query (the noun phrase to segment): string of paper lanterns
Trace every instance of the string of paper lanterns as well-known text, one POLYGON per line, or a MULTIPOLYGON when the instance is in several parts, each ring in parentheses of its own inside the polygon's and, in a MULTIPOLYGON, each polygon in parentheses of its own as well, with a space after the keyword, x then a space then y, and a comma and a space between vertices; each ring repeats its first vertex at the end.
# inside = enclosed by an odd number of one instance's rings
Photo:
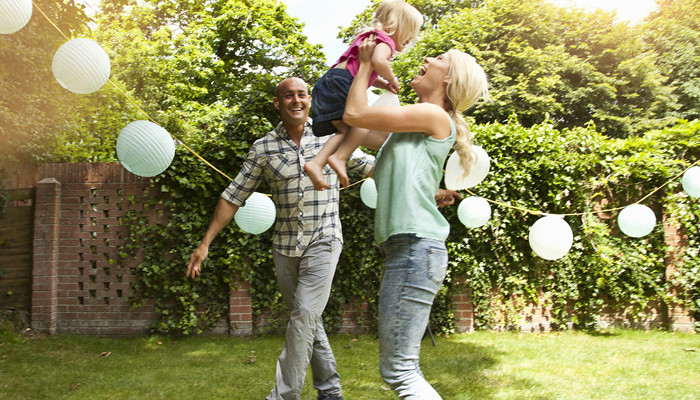
MULTIPOLYGON (((78 94, 91 94, 101 89, 109 80, 111 69, 109 57, 102 47, 93 40, 85 38, 75 38, 67 41, 55 52, 51 67, 55 79, 65 89, 78 94)), ((169 167, 173 159, 175 150, 174 139, 165 129, 154 123, 147 121, 136 121, 129 124, 120 132, 117 142, 117 157, 127 170, 142 177, 151 177, 159 174, 169 167)), ((0 33, 7 34, 15 33, 30 22, 33 6, 65 37, 67 37, 56 25, 52 23, 43 11, 30 0, 1 0, 0 5, 0 33)))
MULTIPOLYGON (((169 167, 174 157, 176 138, 156 123, 148 121, 134 121, 121 130, 117 142, 117 157, 127 170, 139 176, 150 177, 160 174, 169 167)), ((52 69, 55 78, 62 87, 74 93, 87 94, 95 92, 109 82, 119 90, 110 80, 110 63, 108 55, 97 43, 89 39, 80 38, 69 40, 58 49, 53 58, 52 69)), ((548 260, 556 260, 566 255, 573 244, 573 233, 563 216, 545 215, 532 225, 529 234, 529 244, 537 255, 548 260)), ((490 159, 482 147, 474 145, 473 149, 475 157, 469 174, 465 174, 456 151, 451 155, 446 163, 445 182, 447 188, 453 190, 464 190, 474 187, 484 180, 490 169, 490 159)), ((269 196, 255 192, 236 213, 236 222, 242 230, 255 234, 262 233, 271 227, 275 219, 275 206, 269 196)), ((65 36, 31 0, 3 0, 0 4, 0 34, 12 34, 23 28, 31 20, 33 6, 65 36)), ((652 210, 642 204, 634 204, 623 208, 618 217, 618 225, 623 233, 632 237, 643 237, 652 231, 656 223, 656 218, 652 210)), ((463 199, 458 208, 458 218, 466 227, 475 228, 487 225, 491 215, 489 201, 477 196, 463 199)), ((700 167, 694 166, 683 173, 682 188, 692 197, 700 197, 700 167)), ((364 204, 371 208, 376 208, 377 192, 375 182, 371 178, 364 181, 359 193, 364 204)), ((386 92, 374 102, 372 106, 396 106, 400 104, 397 96, 386 92)), ((185 145, 187 149, 224 176, 228 177, 185 145)), ((526 210, 534 214, 543 214, 526 210)))
MULTIPOLYGON (((78 94, 88 94, 96 92, 109 82, 150 120, 139 120, 129 123, 121 130, 117 139, 116 148, 117 157, 122 165, 133 174, 144 177, 153 177, 163 172, 171 165, 175 152, 175 138, 162 127, 153 121, 146 113, 109 79, 111 70, 109 57, 102 47, 94 41, 86 38, 70 39, 55 52, 52 62, 52 71, 56 80, 63 88, 78 94)), ((276 211, 274 204, 269 196, 256 192, 251 195, 244 206, 239 208, 235 216, 236 222, 241 229, 252 234, 259 234, 269 229, 275 221, 276 211)), ((15 33, 27 24, 31 18, 33 5, 66 39, 68 37, 30 0, 1 0, 0 5, 0 33, 5 34, 15 33)), ((183 143, 184 147, 218 172, 230 180, 228 176, 216 168, 183 143)))
MULTIPOLYGON (((528 239, 531 248, 536 255, 547 260, 557 260, 567 255, 573 244, 573 232, 570 226, 565 220, 565 215, 550 215, 523 209, 519 210, 542 216, 530 228, 528 239)), ((446 188, 452 190, 466 190, 478 185, 485 179, 490 169, 490 158, 484 149, 477 145, 473 145, 474 158, 469 173, 465 175, 458 152, 453 152, 446 162, 444 179, 446 188)), ((649 207, 641 204, 633 204, 622 208, 617 220, 618 226, 625 235, 636 238, 644 237, 653 231, 657 221, 655 214, 649 207)), ((471 196, 463 199, 458 206, 457 215, 460 222, 469 228, 478 228, 487 224, 491 216, 491 207, 488 200, 477 196, 471 196)), ((700 197, 700 167, 694 166, 684 173, 682 183, 684 189, 691 197, 700 197)), ((377 191, 373 178, 364 180, 360 189, 361 200, 369 208, 376 208, 377 191)), ((371 105, 398 105, 398 99, 386 92, 371 105)), ((494 202, 497 204, 512 208, 516 207, 494 202)))

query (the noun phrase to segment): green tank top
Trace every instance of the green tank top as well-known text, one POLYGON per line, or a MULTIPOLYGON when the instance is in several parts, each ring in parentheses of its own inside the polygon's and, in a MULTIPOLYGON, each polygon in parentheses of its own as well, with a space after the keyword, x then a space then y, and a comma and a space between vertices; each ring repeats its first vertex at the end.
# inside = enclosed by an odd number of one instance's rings
POLYGON ((378 243, 382 243, 392 236, 398 234, 414 234, 418 237, 445 241, 449 233, 450 225, 438 209, 435 198, 443 173, 443 167, 448 154, 455 142, 456 130, 454 123, 451 119, 451 133, 449 137, 440 140, 427 136, 423 133, 391 133, 378 153, 373 174, 377 189, 377 202, 375 216, 375 238, 378 243))

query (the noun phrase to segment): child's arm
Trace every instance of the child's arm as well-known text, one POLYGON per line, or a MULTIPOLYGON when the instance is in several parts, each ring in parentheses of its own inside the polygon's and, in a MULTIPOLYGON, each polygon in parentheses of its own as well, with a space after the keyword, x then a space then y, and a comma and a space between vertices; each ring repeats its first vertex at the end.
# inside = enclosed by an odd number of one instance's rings
POLYGON ((374 82, 372 86, 376 88, 383 89, 393 93, 394 94, 398 94, 398 93, 395 88, 392 87, 384 78, 380 77, 378 77, 374 82))
POLYGON ((377 72, 380 76, 384 78, 389 86, 388 90, 394 93, 397 93, 400 86, 398 79, 395 76, 391 67, 389 60, 392 53, 391 49, 388 44, 380 42, 376 46, 372 54, 371 62, 373 70, 377 72))

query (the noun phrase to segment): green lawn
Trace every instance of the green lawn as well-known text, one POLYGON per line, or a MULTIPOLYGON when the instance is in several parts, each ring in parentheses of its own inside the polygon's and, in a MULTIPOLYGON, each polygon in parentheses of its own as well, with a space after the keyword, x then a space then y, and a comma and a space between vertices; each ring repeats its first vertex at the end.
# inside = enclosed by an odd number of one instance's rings
MULTIPOLYGON (((426 338, 422 350, 422 368, 426 377, 445 399, 700 399, 700 335, 650 331, 611 331, 593 334, 574 332, 544 334, 480 333, 437 337, 437 348, 426 338)), ((118 339, 60 335, 26 339, 0 331, 0 399, 263 399, 272 387, 276 360, 283 342, 283 337, 274 335, 248 339, 216 337, 167 338, 163 337, 122 338, 118 339)), ((382 382, 378 372, 378 342, 373 336, 331 335, 330 340, 338 361, 346 399, 395 399, 394 394, 382 382)), ((302 399, 315 399, 316 395, 308 375, 302 399)))

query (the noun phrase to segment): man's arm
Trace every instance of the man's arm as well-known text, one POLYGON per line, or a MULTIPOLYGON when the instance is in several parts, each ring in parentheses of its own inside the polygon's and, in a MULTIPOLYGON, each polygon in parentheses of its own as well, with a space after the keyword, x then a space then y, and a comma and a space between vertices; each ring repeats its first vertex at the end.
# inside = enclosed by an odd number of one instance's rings
POLYGON ((208 255, 208 250, 210 245, 214 239, 227 224, 231 221, 238 210, 238 206, 225 200, 226 199, 220 198, 209 226, 200 244, 191 255, 187 270, 187 277, 193 278, 200 274, 201 265, 208 255))

